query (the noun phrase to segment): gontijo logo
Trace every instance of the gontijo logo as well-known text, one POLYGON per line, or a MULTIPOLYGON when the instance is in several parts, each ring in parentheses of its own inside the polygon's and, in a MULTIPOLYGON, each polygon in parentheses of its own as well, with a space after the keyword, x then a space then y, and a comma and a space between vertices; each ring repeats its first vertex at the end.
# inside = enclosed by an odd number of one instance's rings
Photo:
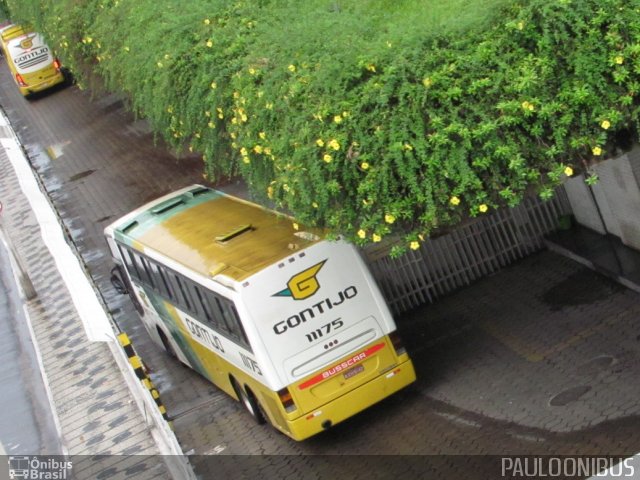
POLYGON ((316 276, 327 260, 325 259, 319 263, 291 277, 287 284, 287 288, 271 295, 275 297, 291 297, 295 300, 302 300, 310 297, 316 293, 319 290, 320 286, 316 276))
POLYGON ((25 50, 29 49, 33 47, 33 39, 35 38, 35 34, 30 35, 32 36, 28 36, 19 43, 20 47, 25 50))

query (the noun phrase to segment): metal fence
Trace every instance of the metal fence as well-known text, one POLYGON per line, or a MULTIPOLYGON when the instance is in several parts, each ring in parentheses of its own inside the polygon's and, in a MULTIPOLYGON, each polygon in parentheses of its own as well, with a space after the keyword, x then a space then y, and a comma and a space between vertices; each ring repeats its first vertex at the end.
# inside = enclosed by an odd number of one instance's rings
POLYGON ((398 258, 389 258, 388 249, 373 246, 365 250, 365 257, 392 311, 397 315, 427 302, 431 303, 441 296, 469 284, 543 248, 543 236, 558 229, 559 217, 572 213, 564 188, 559 188, 553 200, 543 201, 536 197, 528 197, 517 207, 500 209, 491 214, 468 222, 448 233, 425 241, 420 249, 408 252, 398 258))

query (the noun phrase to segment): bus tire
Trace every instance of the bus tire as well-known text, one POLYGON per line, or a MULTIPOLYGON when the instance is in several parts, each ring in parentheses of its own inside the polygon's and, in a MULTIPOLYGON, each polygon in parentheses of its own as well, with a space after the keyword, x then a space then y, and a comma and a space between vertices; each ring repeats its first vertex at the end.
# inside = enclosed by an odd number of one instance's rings
POLYGON ((232 376, 231 380, 233 388, 241 403, 256 423, 260 425, 265 424, 265 419, 260 406, 253 393, 250 389, 241 387, 236 380, 232 376))
POLYGON ((158 334, 160 338, 164 348, 165 352, 172 358, 176 359, 178 358, 176 353, 173 347, 164 332, 160 327, 157 327, 158 334))

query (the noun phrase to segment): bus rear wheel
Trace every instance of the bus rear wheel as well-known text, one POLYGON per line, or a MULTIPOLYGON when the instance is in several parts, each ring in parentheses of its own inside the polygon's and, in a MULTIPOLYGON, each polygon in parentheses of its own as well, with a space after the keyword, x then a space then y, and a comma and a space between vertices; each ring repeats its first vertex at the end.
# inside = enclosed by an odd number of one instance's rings
POLYGON ((242 388, 234 378, 231 379, 232 385, 240 401, 246 410, 257 424, 261 425, 265 423, 265 418, 259 404, 252 391, 249 389, 242 388))

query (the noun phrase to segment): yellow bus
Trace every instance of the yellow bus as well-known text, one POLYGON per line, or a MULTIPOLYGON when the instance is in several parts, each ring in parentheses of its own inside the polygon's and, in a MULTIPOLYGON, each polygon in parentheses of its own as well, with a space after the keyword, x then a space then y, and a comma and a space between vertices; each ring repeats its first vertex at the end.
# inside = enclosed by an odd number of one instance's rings
POLYGON ((105 236, 116 265, 112 271, 112 281, 119 293, 129 293, 152 340, 240 402, 258 423, 267 422, 297 441, 328 429, 415 381, 415 370, 398 334, 391 313, 357 249, 343 240, 326 240, 321 231, 302 229, 290 218, 257 205, 196 184, 146 204, 105 228, 105 236))
POLYGON ((21 94, 26 98, 30 98, 34 93, 39 92, 65 82, 66 78, 59 60, 53 56, 49 47, 40 34, 33 32, 18 25, 14 25, 0 31, 0 43, 13 78, 18 87, 21 94))

